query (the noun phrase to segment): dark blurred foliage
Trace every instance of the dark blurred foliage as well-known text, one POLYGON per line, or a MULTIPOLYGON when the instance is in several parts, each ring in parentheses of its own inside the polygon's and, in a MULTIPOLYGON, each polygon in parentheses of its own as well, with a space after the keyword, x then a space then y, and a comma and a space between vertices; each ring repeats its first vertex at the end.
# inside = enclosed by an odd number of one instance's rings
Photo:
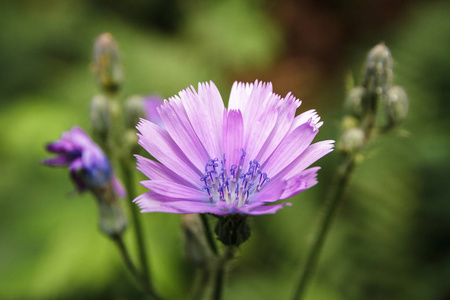
POLYGON ((97 0, 92 2, 96 10, 113 14, 130 24, 144 28, 156 28, 168 34, 177 32, 183 25, 184 18, 180 0, 169 0, 165 1, 159 0, 152 0, 148 1, 144 0, 131 1, 121 0, 97 0))
MULTIPOLYGON (((97 231, 95 205, 89 195, 75 195, 66 171, 45 169, 37 163, 47 155, 42 146, 76 123, 88 130, 88 109, 91 98, 97 91, 89 66, 93 41, 99 33, 109 31, 115 36, 121 49, 125 73, 123 98, 135 93, 170 96, 189 85, 212 79, 226 99, 233 80, 253 81, 257 78, 274 83, 274 91, 283 95, 291 91, 304 101, 299 111, 316 107, 325 122, 317 139, 337 139, 347 79, 350 75, 358 85, 365 55, 372 46, 384 40, 394 56, 394 82, 405 87, 410 99, 410 114, 402 129, 371 143, 364 161, 356 170, 325 247, 318 271, 306 299, 450 299, 450 140, 449 136, 450 58, 450 5, 443 1, 297 1, 291 0, 163 1, 79 1, 0 1, 0 166, 0 299, 135 299, 140 297, 112 244, 97 231)), ((334 152, 317 163, 322 167, 317 186, 292 199, 293 206, 272 215, 251 218, 252 238, 242 246, 227 278, 225 299, 284 299, 291 295, 311 230, 334 172, 338 155, 334 152)), ((192 281, 193 267, 184 261, 179 216, 166 214, 145 214, 144 218, 156 287, 168 298, 184 299, 192 281)), ((126 239, 132 245, 132 236, 127 234, 126 239)))

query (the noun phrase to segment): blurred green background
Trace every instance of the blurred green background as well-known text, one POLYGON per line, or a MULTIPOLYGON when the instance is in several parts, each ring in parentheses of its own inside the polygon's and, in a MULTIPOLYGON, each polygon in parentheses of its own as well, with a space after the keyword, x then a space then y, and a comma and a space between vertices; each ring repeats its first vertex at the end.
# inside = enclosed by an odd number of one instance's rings
MULTIPOLYGON (((137 299, 141 297, 124 267, 117 250, 97 229, 97 206, 89 194, 76 195, 66 170, 44 168, 39 161, 48 156, 42 145, 58 138, 61 132, 76 124, 89 131, 88 109, 92 96, 99 92, 89 68, 93 41, 98 34, 107 31, 115 36, 120 46, 126 78, 121 95, 126 97, 132 94, 159 94, 167 98, 192 83, 213 80, 226 100, 233 81, 273 81, 275 92, 283 95, 290 91, 303 100, 301 111, 316 107, 325 123, 317 139, 337 139, 345 91, 345 77, 351 71, 359 84, 362 64, 368 49, 383 40, 390 49, 395 60, 394 81, 409 93, 410 114, 401 131, 379 139, 370 146, 363 164, 357 168, 329 236, 315 277, 305 299, 450 299, 450 118, 450 3, 443 1, 348 1, 242 0, 208 1, 157 0, 147 1, 103 0, 31 1, 0 1, 0 299, 137 299)), ((272 215, 252 217, 252 238, 242 246, 227 278, 224 299, 289 299, 305 254, 305 247, 336 165, 338 154, 332 153, 317 163, 322 167, 317 186, 292 199, 293 206, 272 215)), ((184 260, 179 215, 153 213, 143 216, 156 288, 168 299, 184 299, 192 283, 194 267, 184 260)), ((127 231, 126 239, 132 243, 132 235, 127 231)))

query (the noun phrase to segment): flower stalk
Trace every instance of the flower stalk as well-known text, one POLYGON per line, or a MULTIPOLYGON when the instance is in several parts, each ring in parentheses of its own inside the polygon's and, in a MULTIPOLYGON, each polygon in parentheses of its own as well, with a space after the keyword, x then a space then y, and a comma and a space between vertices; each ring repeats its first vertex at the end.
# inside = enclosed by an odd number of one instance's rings
POLYGON ((332 188, 328 194, 321 211, 312 238, 301 273, 299 283, 297 286, 293 299, 301 299, 305 292, 311 276, 316 268, 319 257, 325 240, 330 228, 338 207, 342 200, 345 189, 349 181, 350 177, 355 165, 355 154, 347 154, 344 158, 339 166, 332 188))
POLYGON ((132 261, 128 251, 124 242, 121 236, 116 236, 113 240, 117 246, 120 252, 124 262, 131 274, 135 279, 141 287, 145 293, 152 297, 152 299, 160 300, 161 298, 155 293, 153 289, 148 283, 144 276, 140 274, 140 273, 136 268, 132 261))
POLYGON ((218 262, 215 270, 213 286, 213 290, 211 299, 214 300, 218 300, 222 299, 223 291, 223 286, 226 269, 228 262, 234 258, 234 255, 237 248, 236 246, 226 246, 224 251, 221 257, 218 262))
MULTIPOLYGON (((389 93, 393 75, 392 68, 392 59, 389 49, 382 43, 372 48, 367 57, 364 72, 363 85, 351 90, 347 99, 347 114, 344 118, 343 123, 344 131, 338 143, 338 147, 342 155, 341 161, 338 166, 332 186, 326 195, 322 210, 318 218, 317 226, 313 233, 311 243, 307 251, 305 262, 301 270, 299 281, 296 287, 293 299, 300 300, 304 295, 308 284, 317 266, 321 251, 335 215, 339 206, 358 159, 360 158, 366 146, 375 136, 374 132, 380 128, 382 129, 393 124, 387 115, 388 124, 383 126, 377 125, 378 106, 383 105, 389 107, 389 102, 383 101, 389 93)), ((398 124, 406 117, 406 112, 402 110, 401 119, 398 124)), ((406 95, 403 90, 402 101, 407 104, 406 95)))
POLYGON ((124 245, 122 241, 117 244, 121 250, 125 262, 131 273, 140 275, 135 276, 148 294, 157 299, 161 299, 154 291, 150 278, 150 274, 148 264, 146 245, 139 213, 137 208, 133 201, 136 196, 134 181, 134 164, 130 158, 133 146, 125 138, 127 137, 122 113, 119 101, 118 94, 123 79, 123 75, 119 55, 118 47, 112 35, 108 33, 104 33, 99 36, 96 41, 94 47, 94 51, 93 70, 96 76, 97 82, 103 90, 103 96, 107 101, 107 105, 95 98, 91 107, 101 111, 97 111, 91 112, 91 116, 94 130, 97 128, 102 128, 97 134, 102 142, 102 146, 110 157, 120 165, 127 194, 127 198, 131 215, 140 264, 140 272, 136 271, 132 264, 128 254, 124 256, 124 245), (95 124, 96 120, 93 116, 102 116, 101 120, 109 120, 103 124, 95 124))

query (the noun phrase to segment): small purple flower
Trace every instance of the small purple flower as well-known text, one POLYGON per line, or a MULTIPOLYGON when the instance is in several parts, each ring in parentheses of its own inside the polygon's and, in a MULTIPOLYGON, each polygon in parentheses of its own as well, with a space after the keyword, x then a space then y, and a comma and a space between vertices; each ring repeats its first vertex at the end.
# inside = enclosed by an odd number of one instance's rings
POLYGON ((163 103, 158 109, 163 127, 142 118, 137 127, 139 131, 139 144, 153 156, 158 162, 137 155, 137 168, 150 179, 141 182, 149 191, 134 200, 144 212, 195 213, 209 213, 219 215, 234 213, 256 215, 274 213, 288 203, 268 205, 273 202, 293 196, 309 188, 317 183, 317 172, 321 167, 307 168, 317 160, 332 151, 334 141, 329 140, 311 144, 321 125, 320 118, 314 110, 307 111, 295 117, 295 113, 301 102, 289 92, 284 98, 272 92, 272 83, 262 83, 257 81, 253 84, 235 82, 232 88, 227 111, 215 83, 200 83, 197 91, 191 86, 163 103))
POLYGON ((61 139, 47 145, 48 152, 57 153, 56 157, 44 160, 44 164, 50 166, 69 167, 71 177, 78 191, 82 192, 89 189, 103 188, 108 182, 112 181, 114 188, 118 195, 124 196, 125 192, 121 185, 115 178, 113 174, 112 168, 108 159, 102 151, 80 127, 74 127, 70 130, 63 133, 61 139))

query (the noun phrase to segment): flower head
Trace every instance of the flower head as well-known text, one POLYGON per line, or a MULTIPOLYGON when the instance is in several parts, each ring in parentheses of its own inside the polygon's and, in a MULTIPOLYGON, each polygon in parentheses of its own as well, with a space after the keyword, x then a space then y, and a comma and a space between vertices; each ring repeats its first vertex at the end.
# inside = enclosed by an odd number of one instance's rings
POLYGON ((47 145, 47 150, 58 155, 56 157, 44 160, 44 164, 51 166, 69 167, 71 178, 79 192, 89 189, 102 188, 108 183, 112 181, 115 191, 122 196, 124 195, 124 190, 114 177, 111 165, 108 159, 102 151, 80 127, 74 127, 70 130, 63 133, 61 139, 47 145))
POLYGON ((158 162, 137 155, 137 168, 150 179, 141 182, 150 191, 134 199, 144 212, 197 213, 210 213, 218 215, 237 213, 254 215, 274 213, 288 203, 271 205, 267 204, 290 197, 316 184, 319 167, 307 168, 318 159, 332 151, 334 141, 323 141, 310 145, 323 122, 314 110, 306 111, 295 118, 295 113, 301 102, 289 93, 284 98, 272 92, 272 84, 257 82, 253 84, 236 82, 232 87, 227 110, 214 83, 200 83, 197 91, 191 86, 163 103, 158 109, 163 127, 142 118, 137 127, 139 131, 139 144, 153 156, 158 162))

